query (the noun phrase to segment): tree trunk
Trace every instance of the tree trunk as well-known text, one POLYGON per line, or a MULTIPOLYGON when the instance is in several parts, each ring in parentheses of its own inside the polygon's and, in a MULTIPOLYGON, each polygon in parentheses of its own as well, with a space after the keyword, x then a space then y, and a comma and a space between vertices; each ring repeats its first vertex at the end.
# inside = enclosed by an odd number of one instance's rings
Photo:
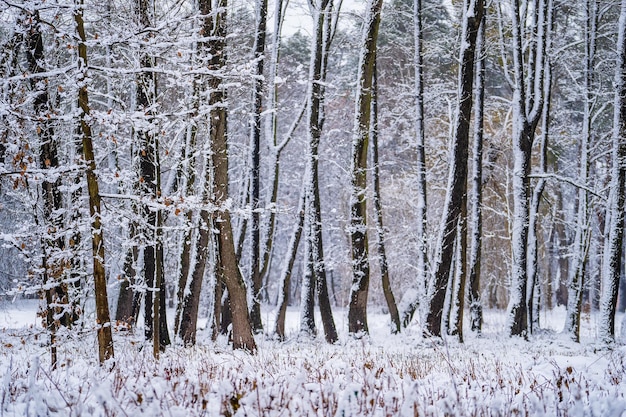
MULTIPOLYGON (((62 207, 62 198, 59 191, 60 177, 51 182, 46 176, 41 186, 43 203, 42 208, 44 234, 41 239, 42 251, 41 269, 46 305, 45 326, 50 335, 51 358, 51 367, 56 369, 57 359, 56 336, 59 325, 69 325, 69 316, 67 308, 59 307, 68 303, 67 285, 63 282, 64 262, 58 255, 64 250, 64 241, 62 237, 63 223, 59 211, 62 207)), ((36 123, 35 129, 40 143, 39 167, 43 170, 55 169, 59 167, 57 152, 57 143, 50 117, 53 113, 47 89, 47 78, 40 79, 33 77, 30 82, 31 89, 34 95, 33 102, 34 119, 36 123)), ((42 35, 39 30, 40 20, 39 11, 27 15, 24 21, 29 23, 25 24, 26 36, 25 48, 28 65, 28 71, 33 75, 46 72, 42 65, 45 59, 42 35)), ((40 225, 37 215, 34 220, 40 225)))
POLYGON ((484 2, 480 0, 471 3, 472 9, 468 10, 468 0, 464 1, 462 44, 460 53, 459 88, 456 119, 455 124, 455 136, 451 146, 449 176, 439 242, 439 254, 435 268, 434 286, 426 321, 426 334, 434 336, 441 336, 441 324, 447 285, 450 274, 451 265, 454 254, 454 243, 466 198, 467 165, 469 142, 469 124, 471 116, 472 102, 472 93, 474 74, 474 60, 477 34, 484 11, 484 2))
MULTIPOLYGON (((578 188, 576 232, 574 239, 571 274, 568 278, 568 298, 565 330, 574 341, 578 342, 580 338, 580 323, 585 276, 587 271, 588 249, 591 239, 591 234, 588 192, 583 188, 578 188)), ((591 125, 594 98, 592 90, 593 86, 593 77, 595 61, 595 52, 597 0, 586 0, 585 41, 585 97, 582 134, 580 146, 579 181, 584 185, 588 184, 589 176, 589 149, 592 134, 591 125)))
MULTIPOLYGON (((309 174, 304 183, 305 196, 305 240, 304 249, 305 273, 302 284, 303 290, 313 291, 317 285, 326 340, 333 344, 337 339, 337 334, 328 297, 324 260, 321 221, 321 206, 319 192, 318 169, 318 151, 324 119, 323 99, 326 70, 326 60, 330 39, 330 12, 333 4, 328 0, 322 0, 314 8, 314 18, 315 36, 312 41, 309 81, 308 92, 307 120, 309 141, 306 172, 309 174)), ((316 329, 310 325, 315 322, 312 315, 314 298, 306 296, 301 302, 310 304, 301 306, 304 315, 300 320, 306 326, 302 329, 309 334, 316 329)))
POLYGON ((606 233, 608 240, 604 250, 603 281, 601 304, 601 314, 599 334, 600 339, 605 343, 613 342, 615 338, 615 319, 617 299, 623 256, 624 217, 626 194, 626 39, 626 0, 622 0, 620 13, 617 50, 618 54, 616 65, 615 81, 614 124, 612 142, 612 162, 610 194, 607 213, 607 228, 606 233))
POLYGON ((531 155, 536 127, 541 117, 545 99, 546 36, 552 25, 547 18, 548 0, 538 0, 530 25, 530 48, 526 72, 524 66, 524 52, 522 45, 523 27, 526 19, 520 19, 518 0, 513 1, 513 55, 515 78, 513 106, 513 148, 514 158, 513 177, 514 209, 512 239, 512 254, 513 258, 511 288, 508 310, 508 326, 510 335, 527 337, 528 321, 527 291, 528 285, 528 241, 530 222, 530 185, 531 155), (525 85, 525 72, 531 73, 529 84, 525 85))
POLYGON ((373 175, 373 196, 374 214, 376 225, 379 262, 383 293, 389 310, 391 321, 391 329, 392 333, 399 333, 401 328, 401 324, 397 305, 391 287, 385 245, 385 235, 384 231, 382 207, 380 199, 380 170, 378 152, 378 118, 377 69, 375 64, 374 66, 372 84, 372 107, 371 136, 373 175))
POLYGON ((260 304, 262 284, 262 276, 260 272, 261 263, 260 230, 260 153, 261 121, 263 91, 265 84, 263 78, 266 30, 268 0, 257 0, 257 23, 254 49, 255 77, 252 101, 253 105, 251 125, 251 173, 250 188, 252 212, 251 219, 251 281, 253 286, 252 291, 253 295, 250 316, 254 332, 263 333, 260 304))
POLYGON ((427 243, 426 235, 427 231, 427 195, 424 128, 424 80, 423 55, 422 0, 414 0, 413 5, 414 39, 415 46, 414 59, 415 83, 415 121, 417 164, 416 168, 417 174, 416 207, 416 233, 418 243, 416 265, 417 272, 416 283, 417 291, 413 291, 414 296, 405 302, 404 297, 401 301, 402 309, 402 325, 406 327, 411 321, 416 310, 424 299, 427 291, 428 274, 427 243))
POLYGON ((134 241, 136 237, 136 226, 135 222, 131 222, 129 226, 129 239, 132 245, 127 249, 122 270, 122 275, 115 317, 115 321, 124 322, 130 328, 135 324, 138 316, 138 312, 140 305, 140 295, 134 289, 136 278, 136 273, 135 266, 138 258, 139 252, 137 245, 134 241))
POLYGON ((74 19, 79 40, 78 47, 78 78, 79 92, 78 103, 80 110, 80 128, 82 136, 83 156, 87 170, 86 172, 91 223, 93 271, 94 279, 99 360, 101 364, 114 356, 113 342, 107 295, 107 286, 105 270, 105 255, 103 235, 101 220, 101 208, 99 186, 96 174, 96 167, 93 147, 91 127, 89 123, 90 117, 90 111, 87 84, 87 71, 88 67, 86 39, 83 15, 83 1, 79 0, 78 5, 74 12, 74 19))
MULTIPOLYGON (((226 205, 229 196, 227 127, 226 90, 221 74, 210 77, 207 84, 209 91, 209 124, 210 158, 213 170, 213 185, 211 199, 216 209, 213 213, 212 221, 219 250, 219 266, 230 297, 233 323, 233 348, 256 352, 256 346, 249 317, 245 284, 241 275, 235 250, 230 213, 226 205)), ((213 39, 203 46, 210 57, 209 68, 218 73, 225 64, 226 36, 226 20, 227 0, 219 0, 212 15, 210 0, 201 0, 199 4, 201 13, 205 16, 203 30, 204 36, 212 35, 213 39)))
MULTIPOLYGON (((184 219, 182 243, 182 247, 179 262, 178 273, 177 305, 176 309, 174 334, 182 337, 180 331, 181 322, 186 295, 189 291, 188 285, 188 279, 191 268, 192 259, 193 219, 193 210, 186 210, 184 214, 184 219)), ((188 128, 185 146, 183 150, 183 177, 181 191, 184 197, 192 195, 195 182, 196 171, 194 151, 196 147, 197 129, 198 131, 197 121, 199 101, 197 95, 197 85, 198 81, 194 79, 194 96, 193 105, 194 109, 193 118, 188 128)))
MULTIPOLYGON (((299 201, 297 212, 297 219, 294 231, 289 243, 287 252, 284 258, 282 271, 279 280, 279 293, 277 305, 277 313, 274 330, 279 340, 285 340, 285 324, 286 312, 289 299, 290 285, 292 272, 301 236, 304 222, 305 197, 306 193, 303 187, 299 201)), ((305 180, 309 174, 305 172, 305 180)))
POLYGON ((368 334, 367 315, 367 302, 369 286, 370 273, 368 249, 367 216, 366 206, 367 196, 367 154, 370 135, 372 91, 372 82, 375 65, 378 31, 383 0, 369 0, 363 30, 359 69, 357 80, 355 119, 352 144, 351 189, 350 233, 352 253, 352 270, 353 274, 348 315, 348 327, 350 335, 368 334))
POLYGON ((469 294, 470 322, 471 330, 481 335, 483 318, 480 290, 482 255, 482 200, 483 166, 482 157, 483 153, 485 88, 485 62, 486 58, 485 45, 485 35, 486 17, 484 12, 476 42, 476 49, 477 55, 475 73, 476 80, 475 93, 475 109, 473 139, 472 166, 471 217, 471 238, 468 271, 469 269, 469 294))

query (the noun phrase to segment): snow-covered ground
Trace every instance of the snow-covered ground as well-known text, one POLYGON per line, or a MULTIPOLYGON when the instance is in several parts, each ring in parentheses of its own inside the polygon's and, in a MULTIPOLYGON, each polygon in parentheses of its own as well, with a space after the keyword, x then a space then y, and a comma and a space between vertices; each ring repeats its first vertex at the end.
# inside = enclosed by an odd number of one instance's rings
MULTIPOLYGON (((454 337, 441 342, 422 338, 419 324, 415 323, 401 335, 389 335, 388 317, 373 310, 369 317, 371 336, 357 341, 347 337, 345 313, 336 313, 335 318, 341 334, 340 343, 330 346, 320 336, 317 340, 297 338, 298 312, 292 309, 288 314, 288 329, 293 337, 284 343, 258 338, 259 350, 256 355, 232 351, 224 339, 212 344, 201 330, 200 343, 196 348, 169 347, 157 362, 151 357, 151 348, 143 344, 140 334, 114 333, 115 360, 102 367, 98 365, 95 334, 91 332, 66 336, 59 347, 59 367, 55 370, 50 369, 47 338, 36 318, 37 301, 0 302, 0 416, 246 416, 499 416, 520 415, 543 416, 626 416, 626 347, 619 345, 609 349, 595 342, 595 318, 587 314, 583 320, 582 343, 578 344, 558 333, 564 320, 564 311, 560 309, 541 317, 545 328, 526 341, 507 337, 504 330, 505 317, 502 312, 487 311, 482 338, 466 330, 465 344, 459 344, 454 337)), ((264 317, 272 317, 268 307, 264 317)))

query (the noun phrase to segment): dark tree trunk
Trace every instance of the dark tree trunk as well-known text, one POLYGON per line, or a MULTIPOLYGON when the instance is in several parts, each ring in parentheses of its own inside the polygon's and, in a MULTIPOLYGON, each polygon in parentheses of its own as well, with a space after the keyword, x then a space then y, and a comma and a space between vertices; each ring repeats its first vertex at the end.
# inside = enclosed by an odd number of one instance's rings
POLYGON ((606 343, 614 342, 615 336, 615 318, 618 292, 621 270, 624 260, 622 254, 623 246, 626 193, 626 0, 622 0, 619 22, 618 43, 617 47, 618 55, 615 79, 614 129, 613 131, 612 150, 611 194, 609 200, 607 214, 607 229, 605 233, 608 237, 604 252, 603 288, 601 303, 601 317, 599 335, 602 341, 606 343))
POLYGON ((260 239, 260 156, 261 122, 264 83, 263 79, 267 12, 267 0, 257 0, 257 23, 254 50, 254 59, 256 64, 255 73, 256 77, 253 92, 253 106, 251 126, 251 173, 250 188, 252 212, 251 219, 251 277, 253 298, 250 316, 254 332, 263 333, 260 304, 261 300, 262 278, 260 271, 261 254, 260 239))
POLYGON ((114 356, 113 342, 107 295, 107 286, 105 270, 105 256, 104 243, 101 220, 101 208, 99 186, 96 174, 95 158, 93 148, 91 127, 88 123, 90 112, 87 84, 87 70, 88 66, 85 30, 83 16, 83 4, 81 0, 74 12, 74 18, 79 41, 78 45, 79 71, 78 86, 80 84, 78 100, 80 111, 80 127, 82 136, 83 156, 87 168, 86 172, 91 224, 93 271, 94 279, 96 312, 99 358, 101 364, 114 356))
MULTIPOLYGON (((323 104, 327 57, 331 39, 330 28, 330 13, 333 4, 328 0, 323 0, 315 5, 314 16, 315 36, 312 40, 312 50, 309 79, 307 117, 309 144, 307 159, 307 177, 304 185, 305 195, 305 242, 304 249, 305 273, 302 284, 304 295, 306 290, 313 291, 317 287, 326 340, 333 343, 338 339, 328 296, 324 260, 318 173, 318 151, 324 120, 324 109, 323 104)), ((303 315, 302 322, 306 326, 302 329, 307 333, 316 330, 309 325, 314 322, 313 312, 314 296, 302 298, 302 309, 303 315)))
POLYGON ((469 284, 470 322, 471 330, 481 334, 483 317, 480 289, 482 254, 482 202, 483 164, 482 160, 483 152, 485 89, 485 30, 486 20, 485 13, 480 24, 480 28, 477 38, 476 51, 478 55, 476 62, 475 110, 473 140, 472 172, 471 217, 471 237, 469 261, 469 284))
POLYGON ((304 224, 305 192, 303 187, 299 201, 297 212, 297 219, 294 231, 289 243, 287 252, 284 258, 282 270, 279 280, 279 293, 277 305, 278 307, 274 331, 280 341, 285 339, 285 324, 286 312, 288 304, 292 271, 296 256, 304 224))
POLYGON ((391 329, 392 333, 399 333, 401 328, 401 324, 397 305, 391 287, 388 265, 385 247, 385 236, 384 232, 382 206, 380 199, 380 169, 378 153, 378 114, 377 73, 376 65, 374 65, 372 84, 372 118, 371 141, 372 151, 373 181, 374 185, 373 196, 374 212, 378 242, 378 253, 383 293, 389 310, 391 321, 391 329))
POLYGON ((417 291, 413 292, 414 296, 407 300, 401 299, 402 311, 402 325, 406 327, 411 321, 415 312, 426 295, 428 278, 427 267, 428 263, 426 234, 427 230, 427 199, 426 166, 424 131, 424 82, 423 49, 422 0, 414 0, 413 5, 414 40, 415 45, 414 58, 415 84, 415 104, 416 118, 415 122, 417 165, 416 216, 416 233, 418 243, 416 265, 417 272, 416 283, 417 291))
POLYGON ((135 242, 136 234, 136 224, 132 221, 129 227, 129 237, 132 246, 127 249, 122 270, 123 275, 121 281, 115 317, 116 321, 125 323, 129 327, 133 326, 136 322, 138 315, 140 305, 140 294, 134 290, 133 286, 135 285, 136 277, 136 273, 135 266, 139 255, 137 246, 135 242))
POLYGON ((459 91, 457 114, 455 122, 455 136, 451 146, 451 162, 446 199, 439 241, 439 254, 435 268, 434 285, 433 292, 426 320, 426 334, 434 336, 441 336, 442 315, 454 251, 454 244, 466 197, 467 165, 469 142, 469 125, 472 107, 472 92, 474 76, 474 60, 477 36, 484 9, 484 4, 483 0, 478 0, 473 3, 473 10, 467 10, 468 2, 464 1, 464 22, 462 38, 462 46, 460 54, 459 91))
POLYGON ((376 49, 382 4, 382 0, 372 0, 368 3, 363 31, 359 68, 357 83, 355 119, 352 144, 351 187, 350 235, 352 252, 352 281, 348 314, 348 330, 351 335, 368 334, 367 313, 367 304, 370 275, 368 248, 367 219, 366 203, 367 199, 367 154, 370 137, 372 84, 376 58, 376 49))
MULTIPOLYGON (((224 105, 226 100, 226 93, 221 76, 210 77, 208 84, 209 92, 210 157, 213 170, 213 186, 211 199, 217 210, 213 212, 212 222, 216 234, 215 238, 219 249, 219 268, 223 275, 223 280, 228 290, 233 320, 233 348, 238 349, 244 349, 252 352, 256 352, 256 346, 249 317, 246 290, 244 282, 240 272, 234 244, 230 213, 224 206, 229 196, 228 185, 228 155, 227 128, 227 111, 224 105)), ((212 17, 210 0, 200 0, 200 11, 205 16, 203 31, 205 36, 211 35, 215 38, 205 46, 210 57, 209 68, 217 72, 221 70, 225 64, 226 36, 226 20, 227 0, 220 0, 212 17)))

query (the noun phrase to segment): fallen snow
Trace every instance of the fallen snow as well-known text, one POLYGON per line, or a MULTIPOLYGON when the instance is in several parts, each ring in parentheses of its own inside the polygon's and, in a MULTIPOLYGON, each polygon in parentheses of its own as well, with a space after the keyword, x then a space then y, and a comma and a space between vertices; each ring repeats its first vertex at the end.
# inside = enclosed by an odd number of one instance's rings
MULTIPOLYGON (((583 317, 582 343, 576 344, 557 332, 563 325, 565 314, 563 308, 541 317, 546 328, 526 341, 505 336, 506 316, 501 312, 485 311, 485 329, 481 338, 466 330, 466 343, 460 344, 453 337, 437 341, 422 338, 419 324, 414 324, 399 335, 389 335, 388 316, 374 312, 369 315, 371 337, 354 341, 346 336, 347 320, 344 311, 335 315, 341 334, 339 343, 331 346, 323 342, 323 334, 314 340, 297 337, 298 312, 288 311, 287 334, 292 336, 285 344, 260 337, 258 355, 232 351, 224 339, 211 343, 200 330, 202 344, 193 348, 169 347, 157 362, 151 356, 151 348, 143 343, 140 330, 134 335, 118 331, 114 334, 116 359, 102 367, 98 365, 94 333, 68 335, 59 347, 59 367, 51 370, 45 334, 35 318, 37 302, 21 301, 16 304, 0 303, 0 416, 175 416, 442 416, 447 415, 626 416, 626 348, 620 345, 609 349, 595 342, 595 317, 588 314, 583 317)), ((264 318, 270 320, 270 307, 266 307, 264 318)))

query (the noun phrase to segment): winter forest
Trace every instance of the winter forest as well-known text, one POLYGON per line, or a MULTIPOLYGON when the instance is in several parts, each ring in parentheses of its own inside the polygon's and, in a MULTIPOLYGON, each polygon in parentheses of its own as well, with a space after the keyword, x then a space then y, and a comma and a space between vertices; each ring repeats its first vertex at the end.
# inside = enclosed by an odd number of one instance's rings
POLYGON ((626 247, 624 239, 626 203, 626 0, 229 0, 0 0, 0 317, 0 415, 100 415, 357 416, 420 415, 624 415, 626 411, 626 247))

